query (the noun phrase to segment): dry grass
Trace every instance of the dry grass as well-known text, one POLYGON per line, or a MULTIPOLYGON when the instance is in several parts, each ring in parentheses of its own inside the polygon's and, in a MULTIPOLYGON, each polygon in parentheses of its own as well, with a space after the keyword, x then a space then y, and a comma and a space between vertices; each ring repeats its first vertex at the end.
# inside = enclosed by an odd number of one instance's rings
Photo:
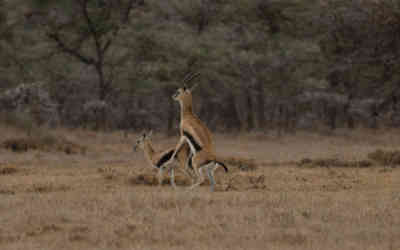
MULTIPOLYGON (((400 249, 400 169, 381 166, 378 162, 368 168, 352 167, 298 167, 295 163, 307 158, 313 161, 332 159, 328 161, 328 166, 340 166, 344 163, 366 160, 369 154, 377 150, 394 151, 400 146, 400 137, 397 130, 370 135, 368 131, 355 131, 352 135, 340 130, 337 135, 325 136, 305 133, 279 138, 272 135, 216 135, 216 144, 221 157, 225 159, 231 171, 227 174, 219 169, 216 173, 218 187, 216 192, 210 193, 207 184, 191 192, 187 192, 188 180, 182 175, 177 176, 178 190, 173 190, 166 177, 162 187, 158 187, 155 173, 146 163, 142 153, 130 152, 134 136, 126 138, 117 132, 107 134, 82 131, 57 130, 53 133, 87 148, 86 154, 66 154, 58 151, 46 152, 31 150, 21 154, 0 148, 0 249, 179 249, 394 249, 400 249)), ((161 148, 173 145, 177 139, 155 135, 154 139, 161 148)), ((3 141, 16 135, 8 131, 3 141)))

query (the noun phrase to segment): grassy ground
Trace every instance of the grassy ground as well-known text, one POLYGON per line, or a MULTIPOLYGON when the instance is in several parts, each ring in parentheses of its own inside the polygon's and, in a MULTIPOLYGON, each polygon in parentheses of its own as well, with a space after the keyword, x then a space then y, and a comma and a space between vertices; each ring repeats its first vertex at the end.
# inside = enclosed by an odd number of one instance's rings
MULTIPOLYGON (((367 168, 347 167, 308 167, 295 164, 305 158, 336 158, 349 161, 366 160, 367 154, 377 149, 392 150, 400 147, 400 134, 396 131, 370 132, 366 131, 338 132, 334 135, 300 134, 281 137, 270 135, 254 134, 237 136, 229 135, 216 135, 217 150, 222 156, 240 164, 231 166, 228 175, 221 170, 217 171, 218 192, 210 193, 208 186, 204 185, 191 192, 186 191, 187 186, 181 185, 175 191, 167 184, 159 187, 149 180, 156 173, 148 167, 141 152, 133 153, 131 145, 135 138, 134 134, 126 138, 120 133, 101 133, 59 130, 53 133, 87 148, 82 153, 72 154, 32 150, 22 153, 16 153, 0 148, 0 249, 186 249, 394 249, 400 249, 400 169, 375 165, 367 168), (237 166, 251 163, 257 167, 242 171, 237 166)), ((156 135, 153 140, 156 147, 160 149, 173 145, 177 139, 156 135)), ((1 128, 3 140, 16 137, 20 134, 11 129, 1 128)))

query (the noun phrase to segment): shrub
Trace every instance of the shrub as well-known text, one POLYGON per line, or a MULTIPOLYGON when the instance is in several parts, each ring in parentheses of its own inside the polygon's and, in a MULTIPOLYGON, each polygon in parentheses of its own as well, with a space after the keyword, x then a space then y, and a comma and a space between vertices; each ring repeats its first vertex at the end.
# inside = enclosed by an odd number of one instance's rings
POLYGON ((6 139, 2 144, 3 148, 10 150, 14 152, 25 152, 29 150, 52 151, 56 151, 63 152, 67 154, 77 154, 79 153, 84 154, 86 151, 86 147, 77 144, 70 141, 63 137, 56 137, 55 135, 47 134, 42 135, 41 134, 33 136, 27 136, 23 137, 6 139))
POLYGON ((368 158, 376 162, 385 166, 391 166, 400 165, 400 151, 395 150, 391 151, 385 151, 381 149, 379 149, 375 151, 368 154, 368 158))
POLYGON ((298 166, 303 167, 355 167, 364 168, 373 166, 372 162, 368 160, 360 160, 350 161, 342 160, 335 158, 318 158, 316 159, 304 158, 298 162, 297 163, 298 166))
POLYGON ((231 167, 232 165, 238 168, 239 170, 244 171, 252 171, 256 170, 257 166, 257 165, 254 159, 250 159, 237 157, 227 157, 223 160, 226 165, 227 163, 228 170, 230 165, 231 167))

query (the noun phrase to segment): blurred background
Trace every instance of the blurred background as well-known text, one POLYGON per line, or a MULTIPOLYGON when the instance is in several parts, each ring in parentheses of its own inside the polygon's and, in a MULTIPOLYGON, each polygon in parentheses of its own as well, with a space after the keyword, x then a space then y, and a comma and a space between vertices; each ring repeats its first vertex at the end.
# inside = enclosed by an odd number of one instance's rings
POLYGON ((38 127, 56 127, 135 131, 152 128, 167 134, 177 134, 179 107, 170 97, 188 72, 200 72, 199 85, 194 94, 194 104, 197 115, 215 132, 276 131, 280 133, 293 133, 298 130, 333 131, 339 128, 394 128, 400 126, 399 97, 400 55, 400 2, 393 0, 362 1, 322 0, 162 0, 28 0, 0 0, 0 118, 3 123, 29 131, 38 127))

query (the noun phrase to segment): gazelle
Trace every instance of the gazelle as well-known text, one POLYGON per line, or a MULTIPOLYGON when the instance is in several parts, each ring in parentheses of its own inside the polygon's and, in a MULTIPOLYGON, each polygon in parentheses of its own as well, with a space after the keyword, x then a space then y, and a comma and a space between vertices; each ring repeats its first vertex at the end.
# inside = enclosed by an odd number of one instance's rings
POLYGON ((163 179, 163 173, 165 169, 168 169, 170 174, 170 180, 171 184, 174 188, 176 187, 175 180, 175 171, 174 166, 168 167, 166 163, 174 160, 176 155, 177 160, 180 166, 180 169, 191 179, 192 185, 195 178, 189 170, 192 166, 191 155, 190 149, 188 145, 185 145, 175 154, 174 154, 175 148, 171 148, 167 150, 161 151, 155 151, 152 145, 150 139, 152 134, 151 130, 148 134, 144 133, 138 138, 134 147, 134 151, 136 152, 138 148, 143 149, 145 157, 151 166, 158 169, 158 182, 160 187, 163 179), (173 154, 174 158, 172 158, 173 154))
MULTIPOLYGON (((211 133, 205 124, 193 113, 192 92, 195 86, 189 89, 185 86, 178 89, 173 96, 174 100, 179 102, 180 106, 180 139, 171 158, 173 158, 184 146, 188 144, 193 155, 192 163, 193 169, 198 177, 198 181, 190 187, 192 189, 197 186, 198 186, 204 182, 204 177, 203 170, 206 170, 211 186, 211 191, 213 191, 215 186, 214 173, 215 169, 219 166, 222 166, 227 173, 228 170, 224 163, 218 160, 216 155, 211 133)), ((189 81, 198 75, 192 74, 184 79, 184 83, 189 81)))

